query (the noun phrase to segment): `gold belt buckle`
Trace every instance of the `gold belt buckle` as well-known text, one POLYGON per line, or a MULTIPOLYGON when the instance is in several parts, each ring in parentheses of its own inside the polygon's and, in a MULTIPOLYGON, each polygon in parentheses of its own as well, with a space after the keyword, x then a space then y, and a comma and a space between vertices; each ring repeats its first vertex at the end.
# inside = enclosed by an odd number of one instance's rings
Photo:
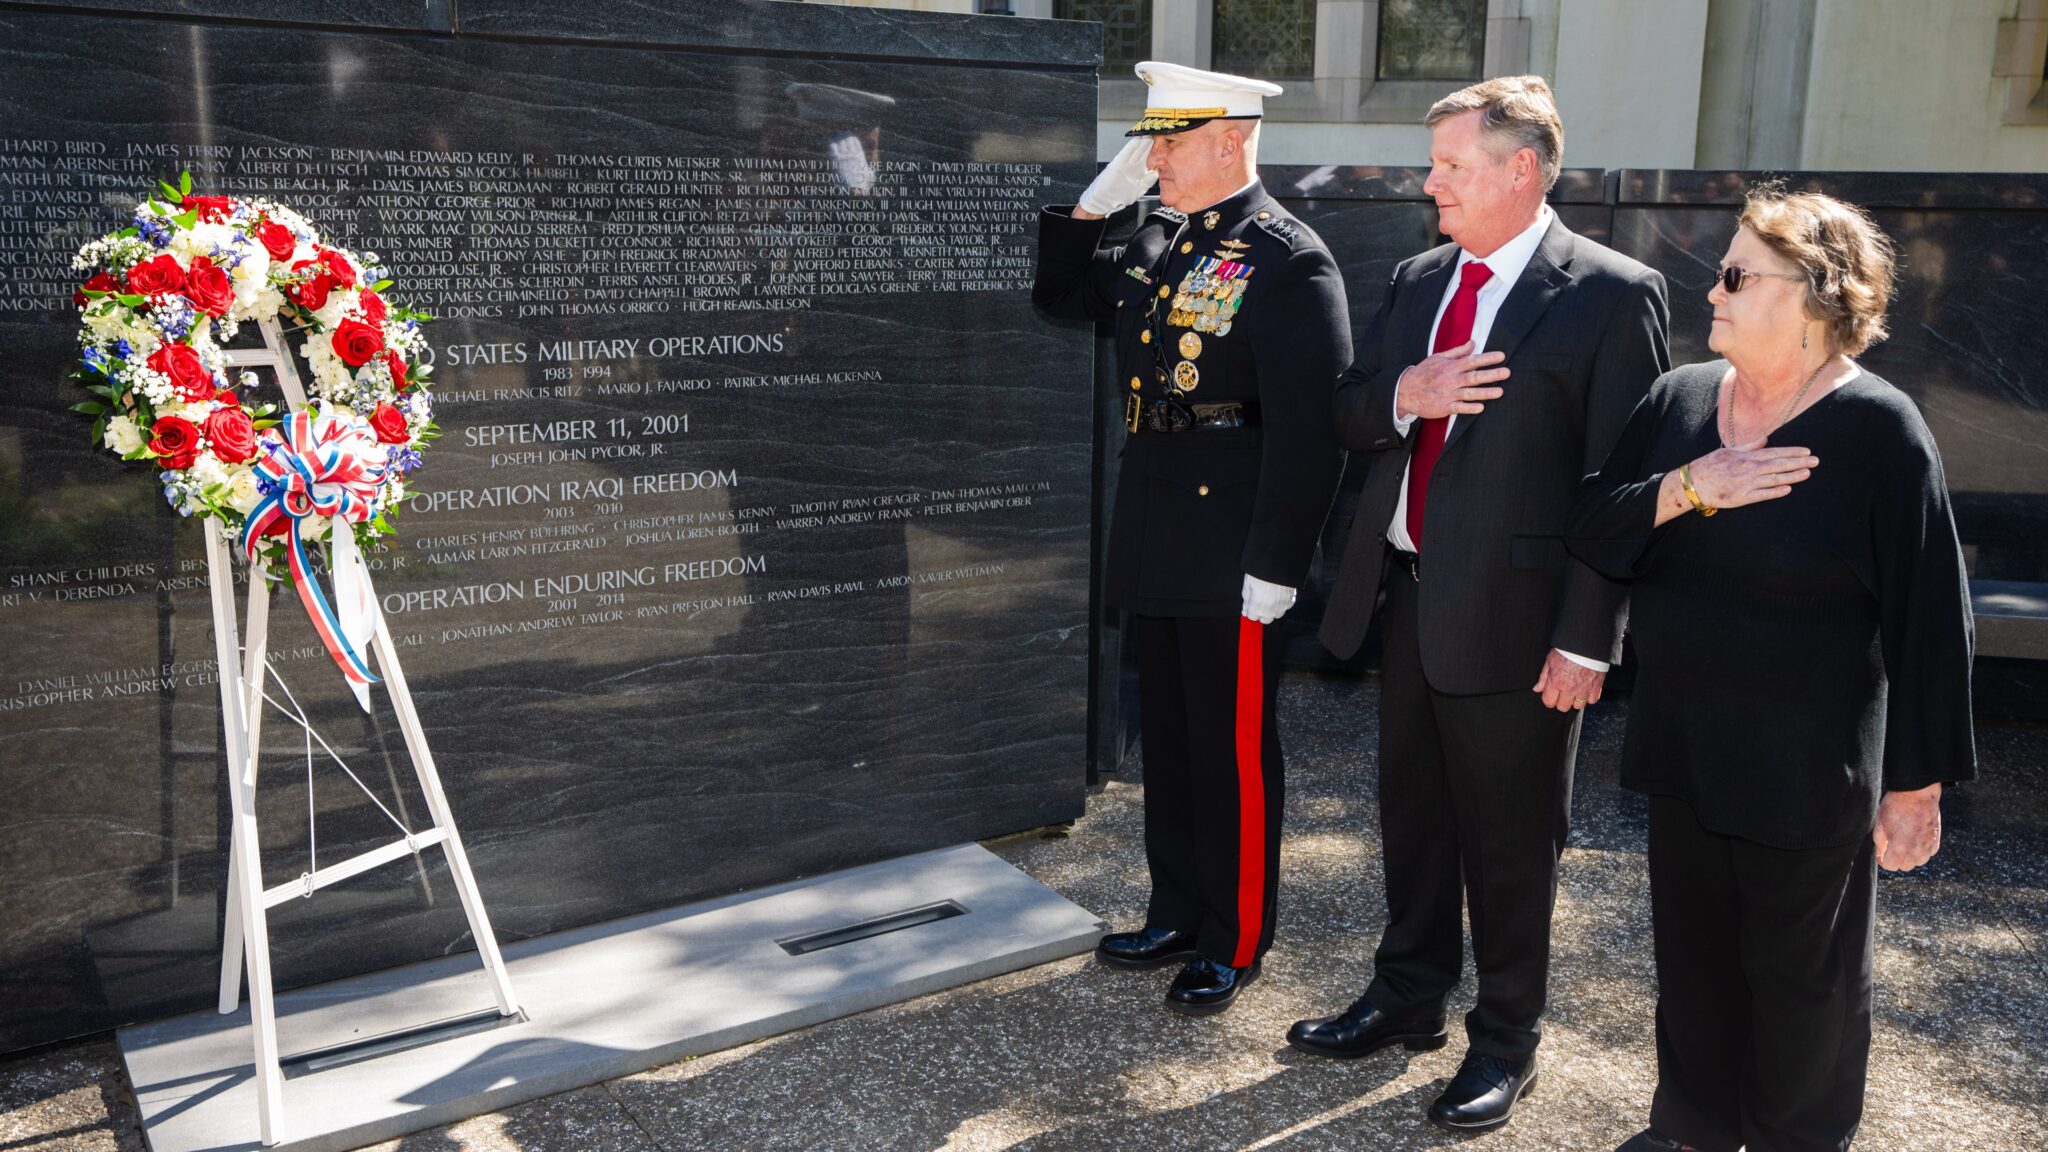
POLYGON ((1129 433, 1136 434, 1140 429, 1142 408, 1139 396, 1134 393, 1128 393, 1126 397, 1125 423, 1129 433))

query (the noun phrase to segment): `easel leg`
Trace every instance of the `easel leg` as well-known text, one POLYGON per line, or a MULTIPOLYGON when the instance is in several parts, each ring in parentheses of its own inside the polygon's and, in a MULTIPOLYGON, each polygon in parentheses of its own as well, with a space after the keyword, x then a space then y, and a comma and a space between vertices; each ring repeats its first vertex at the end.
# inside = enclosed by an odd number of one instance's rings
POLYGON ((490 978, 501 1015, 516 1015, 520 1009, 444 792, 380 606, 374 641, 379 670, 384 680, 421 785, 423 794, 436 826, 447 831, 442 847, 483 964, 490 978))
MULTIPOLYGON (((247 630, 242 679, 248 752, 246 773, 252 797, 259 766, 267 651, 267 625, 270 603, 270 587, 259 573, 251 572, 247 597, 247 630)), ((239 1005, 244 944, 240 901, 235 895, 244 863, 244 847, 238 823, 233 827, 230 851, 230 895, 226 908, 218 1012, 231 1015, 239 1005)), ((260 889, 260 860, 257 869, 260 889)))
POLYGON ((230 795, 233 817, 230 853, 234 903, 238 904, 250 980, 255 1077, 257 1082, 261 1141, 266 1145, 278 1144, 283 1124, 282 1081, 271 987, 265 910, 261 899, 260 847, 254 803, 253 762, 245 705, 247 698, 240 670, 231 555, 218 521, 207 520, 207 550, 222 718, 230 772, 230 795))

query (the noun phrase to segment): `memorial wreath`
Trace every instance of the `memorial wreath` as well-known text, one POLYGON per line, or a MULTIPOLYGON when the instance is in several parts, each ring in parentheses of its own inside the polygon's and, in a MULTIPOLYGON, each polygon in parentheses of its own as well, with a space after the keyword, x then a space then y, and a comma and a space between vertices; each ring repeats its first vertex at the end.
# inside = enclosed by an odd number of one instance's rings
MULTIPOLYGON (((183 515, 216 518, 256 569, 274 580, 287 570, 315 625, 351 682, 374 681, 312 577, 306 548, 334 543, 336 581, 360 569, 354 553, 393 531, 393 520, 425 444, 436 436, 420 322, 428 317, 388 303, 381 294, 390 284, 376 258, 326 243, 305 217, 275 202, 193 194, 190 173, 138 205, 130 225, 82 246, 72 265, 87 276, 72 298, 82 314, 80 383, 94 396, 72 408, 94 420, 92 438, 122 458, 153 465, 168 503, 183 515), (224 350, 242 323, 282 318, 281 329, 304 334, 302 351, 312 379, 304 410, 292 413, 250 397, 257 378, 247 371, 230 384, 224 350)), ((348 612, 349 594, 337 584, 337 598, 348 612)))

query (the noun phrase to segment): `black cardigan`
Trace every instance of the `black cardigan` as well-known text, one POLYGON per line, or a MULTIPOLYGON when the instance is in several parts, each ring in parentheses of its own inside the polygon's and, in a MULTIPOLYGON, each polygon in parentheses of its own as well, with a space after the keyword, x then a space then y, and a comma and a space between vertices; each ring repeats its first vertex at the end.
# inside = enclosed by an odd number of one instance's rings
POLYGON ((1586 480, 1567 538, 1572 553, 1611 578, 1632 580, 1630 625, 1640 666, 1624 742, 1622 784, 1633 790, 1685 799, 1707 829, 1786 849, 1839 845, 1870 833, 1881 794, 1974 777, 1970 690, 1972 620, 1963 561, 1935 443, 1911 400, 1866 370, 1794 417, 1770 437, 1772 445, 1807 447, 1820 462, 1786 497, 1704 516, 1691 512, 1653 528, 1663 474, 1720 447, 1716 408, 1725 360, 1676 368, 1659 379, 1633 415, 1601 471, 1586 480))

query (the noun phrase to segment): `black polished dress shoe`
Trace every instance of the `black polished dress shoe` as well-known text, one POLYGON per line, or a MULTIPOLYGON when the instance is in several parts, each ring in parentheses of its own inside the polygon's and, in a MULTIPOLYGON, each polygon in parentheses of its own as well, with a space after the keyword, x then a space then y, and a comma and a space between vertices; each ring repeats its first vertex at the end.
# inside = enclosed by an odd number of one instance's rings
POLYGON ((1695 1147, 1664 1135, 1653 1127, 1645 1130, 1632 1137, 1618 1148, 1615 1152, 1701 1152, 1695 1147))
POLYGON ((1537 1077, 1537 1061, 1534 1055, 1521 1062, 1507 1061, 1490 1054, 1468 1054, 1449 1085, 1428 1110, 1428 1119, 1439 1127, 1458 1132, 1486 1131, 1506 1124, 1518 1100, 1533 1087, 1537 1077))
POLYGON ((1196 955, 1194 941, 1191 935, 1177 930, 1148 927, 1137 931, 1107 934, 1099 940, 1096 950, 1097 959, 1108 965, 1138 969, 1150 968, 1188 960, 1196 955))
POLYGON ((1238 991, 1258 978, 1261 969, 1258 961, 1245 968, 1232 967, 1206 958, 1198 957, 1188 963, 1176 977, 1166 996, 1167 1007, 1187 1015, 1204 1016, 1223 1012, 1233 1001, 1238 991))
POLYGON ((1409 1051, 1427 1051, 1442 1048, 1447 1041, 1446 1020, 1442 1005, 1417 1007, 1396 1013, 1382 1012, 1363 997, 1340 1015, 1296 1021, 1287 1035, 1287 1043, 1295 1049, 1321 1056, 1341 1059, 1360 1058, 1400 1042, 1409 1051))

